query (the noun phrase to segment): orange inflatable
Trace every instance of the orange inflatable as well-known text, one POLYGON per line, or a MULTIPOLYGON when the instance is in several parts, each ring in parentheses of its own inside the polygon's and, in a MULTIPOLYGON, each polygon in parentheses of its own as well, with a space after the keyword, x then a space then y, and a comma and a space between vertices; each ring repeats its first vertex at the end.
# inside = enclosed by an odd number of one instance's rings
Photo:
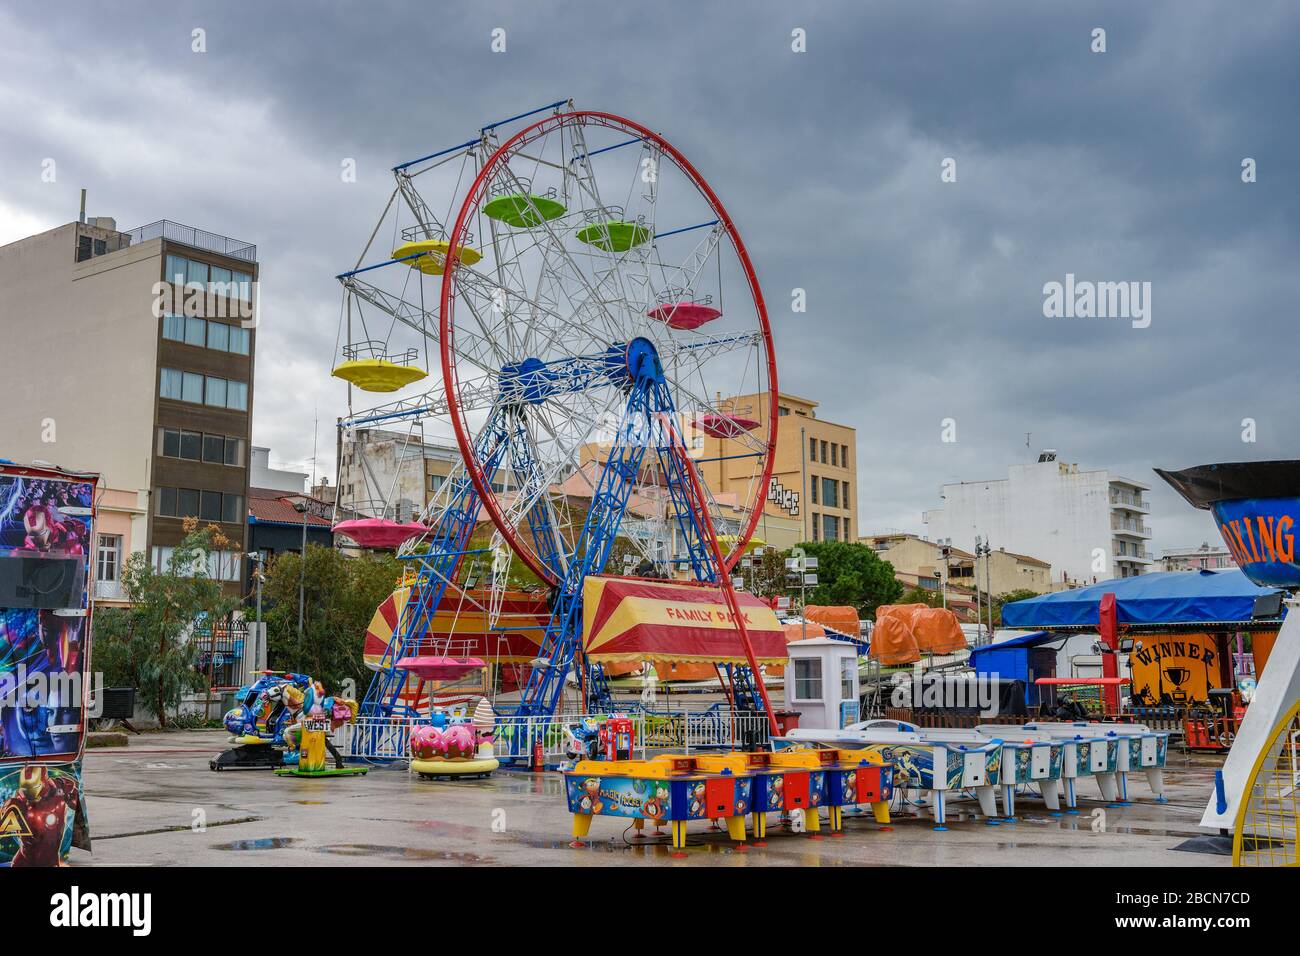
MULTIPOLYGON (((810 620, 807 624, 798 623, 782 625, 787 644, 806 639, 811 639, 826 636, 826 629, 820 625, 810 620)), ((784 676, 785 664, 769 664, 764 666, 764 676, 775 677, 784 676)))
POLYGON ((909 664, 920 660, 921 655, 913 631, 908 622, 901 614, 888 613, 881 617, 878 612, 877 622, 872 633, 869 656, 886 665, 909 664))
POLYGON ((912 630, 919 650, 937 654, 949 654, 967 647, 966 640, 955 615, 951 610, 940 608, 925 608, 914 613, 912 630))

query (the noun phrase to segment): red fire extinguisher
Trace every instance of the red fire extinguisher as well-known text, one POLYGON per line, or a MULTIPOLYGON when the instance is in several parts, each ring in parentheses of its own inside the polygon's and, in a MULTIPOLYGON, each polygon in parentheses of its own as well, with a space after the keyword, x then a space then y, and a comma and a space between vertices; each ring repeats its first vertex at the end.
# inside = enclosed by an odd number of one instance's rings
POLYGON ((535 772, 540 772, 544 770, 544 753, 542 740, 538 737, 533 744, 531 770, 535 772))

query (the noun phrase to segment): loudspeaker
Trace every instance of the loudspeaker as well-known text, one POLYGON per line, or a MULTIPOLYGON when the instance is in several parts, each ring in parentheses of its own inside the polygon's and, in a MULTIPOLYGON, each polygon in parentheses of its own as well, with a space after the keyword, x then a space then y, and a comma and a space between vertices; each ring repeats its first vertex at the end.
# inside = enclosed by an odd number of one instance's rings
POLYGON ((15 552, 0 557, 0 607, 26 609, 69 609, 80 608, 83 602, 86 572, 84 556, 57 557, 19 552, 15 552))

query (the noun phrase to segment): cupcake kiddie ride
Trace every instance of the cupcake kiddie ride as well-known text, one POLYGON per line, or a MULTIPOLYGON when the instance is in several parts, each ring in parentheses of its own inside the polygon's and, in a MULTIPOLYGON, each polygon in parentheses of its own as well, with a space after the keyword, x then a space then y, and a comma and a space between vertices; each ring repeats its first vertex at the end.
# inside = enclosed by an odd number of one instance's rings
POLYGON ((417 725, 411 730, 409 770, 424 779, 447 778, 484 778, 500 767, 492 746, 492 735, 495 723, 495 714, 488 700, 482 697, 470 717, 466 705, 450 708, 434 708, 427 723, 417 725))

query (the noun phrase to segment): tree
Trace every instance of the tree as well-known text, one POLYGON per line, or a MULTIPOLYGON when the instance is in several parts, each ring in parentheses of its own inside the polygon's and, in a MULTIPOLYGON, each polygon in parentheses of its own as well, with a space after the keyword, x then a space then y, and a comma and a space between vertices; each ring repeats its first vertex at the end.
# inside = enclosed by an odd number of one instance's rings
POLYGON ((1002 608, 1006 604, 1039 596, 1037 591, 1025 588, 1021 588, 993 597, 993 620, 995 628, 1002 625, 1002 608))
POLYGON ((121 683, 137 688, 147 708, 165 729, 169 712, 175 712, 184 694, 204 688, 205 676, 195 665, 195 655, 187 640, 195 625, 205 619, 212 622, 230 613, 239 603, 238 598, 224 596, 221 582, 209 574, 209 558, 214 552, 228 549, 232 544, 214 524, 200 530, 195 519, 185 519, 185 539, 175 548, 164 569, 158 571, 144 552, 133 552, 123 568, 123 580, 130 607, 99 610, 94 619, 94 664, 108 683, 121 683))
POLYGON ((363 660, 364 633, 378 606, 391 594, 402 572, 402 562, 386 554, 346 557, 333 548, 308 543, 304 584, 304 609, 302 639, 298 634, 298 596, 302 560, 297 552, 283 552, 274 558, 265 572, 264 597, 271 603, 263 618, 267 626, 268 664, 273 669, 307 674, 323 682, 328 690, 340 690, 344 681, 351 680, 362 693, 368 677, 363 660))
POLYGON ((879 605, 895 602, 903 591, 902 585, 896 580, 893 565, 879 557, 874 549, 864 544, 837 541, 805 542, 800 547, 807 555, 817 557, 819 565, 816 571, 819 583, 808 595, 809 604, 853 605, 864 619, 871 617, 879 605))
POLYGON ((919 587, 912 587, 903 592, 895 603, 902 604, 924 604, 931 608, 942 607, 943 602, 941 594, 933 590, 919 587))

